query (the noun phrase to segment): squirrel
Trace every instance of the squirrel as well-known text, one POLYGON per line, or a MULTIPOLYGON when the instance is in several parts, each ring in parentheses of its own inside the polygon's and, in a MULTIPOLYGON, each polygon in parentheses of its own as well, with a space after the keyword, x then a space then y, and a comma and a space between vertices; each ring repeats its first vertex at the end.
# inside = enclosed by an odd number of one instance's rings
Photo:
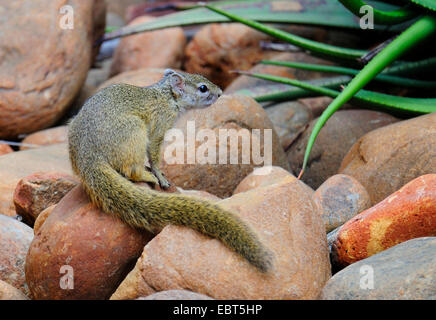
POLYGON ((265 248, 256 235, 239 217, 211 202, 185 195, 164 193, 136 185, 132 182, 144 182, 158 184, 165 190, 170 184, 160 170, 160 150, 166 131, 173 126, 178 114, 190 108, 204 108, 214 103, 222 93, 221 89, 201 75, 186 73, 167 69, 159 82, 147 87, 140 87, 127 84, 116 84, 101 90, 87 100, 80 111, 70 122, 68 132, 69 155, 74 173, 79 177, 86 192, 94 204, 105 212, 114 214, 130 226, 151 231, 169 224, 186 226, 217 239, 239 254, 260 271, 265 273, 272 268, 273 255, 265 248), (152 171, 147 170, 145 166, 147 157, 152 171))

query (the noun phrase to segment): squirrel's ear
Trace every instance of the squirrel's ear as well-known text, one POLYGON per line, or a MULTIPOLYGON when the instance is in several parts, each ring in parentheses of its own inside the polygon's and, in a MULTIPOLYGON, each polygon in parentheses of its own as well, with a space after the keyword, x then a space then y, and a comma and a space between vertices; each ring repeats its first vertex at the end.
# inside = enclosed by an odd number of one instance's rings
POLYGON ((174 91, 178 93, 179 94, 183 94, 184 92, 184 79, 182 75, 170 69, 167 69, 165 72, 165 76, 167 76, 174 91), (168 71, 168 75, 167 73, 168 71))

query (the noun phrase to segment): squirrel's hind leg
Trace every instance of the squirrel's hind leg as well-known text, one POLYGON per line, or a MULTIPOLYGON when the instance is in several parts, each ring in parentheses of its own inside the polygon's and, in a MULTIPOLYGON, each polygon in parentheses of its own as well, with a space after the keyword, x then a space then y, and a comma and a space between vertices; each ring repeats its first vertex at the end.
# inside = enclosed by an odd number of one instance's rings
POLYGON ((128 171, 130 171, 128 175, 126 175, 127 178, 132 181, 137 182, 149 182, 155 184, 159 184, 159 181, 157 177, 152 173, 146 170, 143 166, 139 165, 135 165, 128 171))

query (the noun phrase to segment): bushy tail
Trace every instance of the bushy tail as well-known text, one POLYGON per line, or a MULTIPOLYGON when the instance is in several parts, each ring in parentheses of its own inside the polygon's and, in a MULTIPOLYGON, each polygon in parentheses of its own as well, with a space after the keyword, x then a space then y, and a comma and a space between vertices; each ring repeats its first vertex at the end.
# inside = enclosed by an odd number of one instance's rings
POLYGON ((123 177, 107 164, 93 164, 93 168, 82 175, 84 187, 94 203, 106 212, 114 213, 125 222, 133 227, 151 230, 152 227, 172 224, 190 227, 204 234, 220 240, 227 246, 237 252, 262 272, 268 271, 272 266, 272 256, 260 242, 257 237, 249 227, 235 215, 207 201, 192 198, 188 196, 173 194, 168 194, 139 187, 123 177))

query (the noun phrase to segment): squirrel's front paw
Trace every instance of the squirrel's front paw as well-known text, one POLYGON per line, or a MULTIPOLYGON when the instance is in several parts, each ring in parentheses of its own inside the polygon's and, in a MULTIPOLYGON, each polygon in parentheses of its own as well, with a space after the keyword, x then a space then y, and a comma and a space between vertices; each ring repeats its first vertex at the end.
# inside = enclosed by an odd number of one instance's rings
POLYGON ((160 170, 153 168, 152 167, 152 171, 155 177, 158 179, 160 187, 164 189, 168 189, 171 185, 160 170))
POLYGON ((159 180, 159 185, 164 189, 168 189, 171 185, 169 181, 164 178, 163 176, 158 178, 159 180))

